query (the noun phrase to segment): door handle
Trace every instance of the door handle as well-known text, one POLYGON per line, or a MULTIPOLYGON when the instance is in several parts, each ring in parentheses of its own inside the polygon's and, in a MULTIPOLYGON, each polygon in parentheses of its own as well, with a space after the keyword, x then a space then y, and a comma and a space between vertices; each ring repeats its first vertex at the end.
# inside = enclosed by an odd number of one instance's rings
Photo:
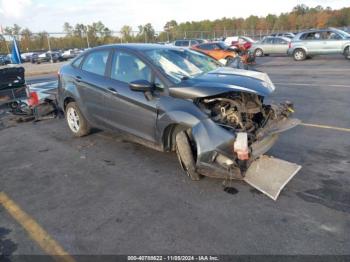
POLYGON ((76 75, 75 79, 77 82, 81 82, 82 78, 83 77, 77 76, 76 75))
POLYGON ((113 88, 109 87, 111 88, 107 88, 109 92, 110 92, 115 95, 119 94, 118 93, 118 91, 113 88))

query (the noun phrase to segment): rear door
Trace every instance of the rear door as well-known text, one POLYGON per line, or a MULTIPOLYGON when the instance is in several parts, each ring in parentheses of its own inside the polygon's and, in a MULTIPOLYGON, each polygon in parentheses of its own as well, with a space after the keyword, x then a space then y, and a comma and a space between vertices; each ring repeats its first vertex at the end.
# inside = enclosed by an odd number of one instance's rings
POLYGON ((304 45, 307 50, 307 53, 312 55, 315 54, 322 54, 326 48, 326 41, 324 41, 321 37, 321 31, 312 31, 314 32, 309 32, 302 35, 300 39, 304 41, 302 41, 302 45, 304 45))
POLYGON ((105 122, 103 117, 104 109, 104 100, 108 83, 106 80, 107 65, 111 55, 111 51, 110 47, 105 49, 101 49, 95 50, 87 54, 84 59, 81 66, 81 70, 76 70, 76 75, 72 77, 74 77, 75 84, 77 88, 79 95, 78 101, 80 102, 79 106, 83 109, 86 116, 88 120, 99 125, 105 126, 105 122))
POLYGON ((268 37, 270 38, 266 38, 263 42, 263 50, 265 54, 271 54, 269 53, 273 52, 274 44, 274 38, 272 37, 268 37))
POLYGON ((328 43, 326 44, 327 48, 327 53, 342 53, 343 51, 343 37, 339 34, 336 32, 330 31, 326 31, 323 35, 324 41, 325 41, 328 43))
POLYGON ((129 88, 129 83, 138 80, 146 80, 152 83, 156 82, 155 75, 150 66, 135 53, 122 50, 115 50, 111 64, 108 83, 108 87, 109 93, 106 97, 105 104, 105 114, 104 116, 110 128, 115 129, 119 129, 155 143, 155 133, 157 114, 157 105, 159 98, 158 94, 154 94, 152 99, 147 99, 145 93, 133 91, 129 88))

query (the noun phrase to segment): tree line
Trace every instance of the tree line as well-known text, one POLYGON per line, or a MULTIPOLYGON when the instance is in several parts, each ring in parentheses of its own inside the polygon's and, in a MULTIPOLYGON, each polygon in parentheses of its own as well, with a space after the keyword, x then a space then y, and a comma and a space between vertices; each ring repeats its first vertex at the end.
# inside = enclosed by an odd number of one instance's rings
MULTIPOLYGON (((246 18, 223 18, 212 21, 208 20, 178 23, 174 20, 168 21, 164 26, 162 32, 156 32, 152 25, 149 23, 139 26, 135 31, 130 25, 125 25, 118 31, 113 31, 104 25, 101 21, 95 22, 89 25, 80 24, 72 25, 66 22, 63 26, 63 32, 58 34, 44 32, 34 33, 29 28, 23 28, 16 24, 4 28, 3 35, 12 35, 17 37, 22 52, 27 52, 35 50, 42 50, 55 49, 80 48, 92 47, 104 44, 127 42, 160 42, 171 41, 181 38, 198 38, 202 37, 211 39, 235 34, 260 34, 265 34, 265 32, 298 31, 311 28, 342 27, 346 27, 350 25, 350 7, 343 8, 338 10, 333 10, 329 7, 325 8, 321 6, 311 7, 304 5, 296 5, 291 12, 274 15, 270 14, 264 17, 260 17, 252 15, 246 18)), ((4 36, 0 35, 0 53, 8 53, 9 43, 5 41, 4 36)))

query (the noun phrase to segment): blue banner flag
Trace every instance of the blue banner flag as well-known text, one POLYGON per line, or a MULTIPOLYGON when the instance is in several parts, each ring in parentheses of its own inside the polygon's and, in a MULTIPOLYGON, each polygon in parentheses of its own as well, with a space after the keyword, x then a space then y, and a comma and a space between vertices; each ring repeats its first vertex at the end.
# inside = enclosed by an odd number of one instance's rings
POLYGON ((21 56, 20 51, 19 49, 15 38, 13 38, 13 42, 11 55, 11 59, 13 64, 21 64, 21 56))

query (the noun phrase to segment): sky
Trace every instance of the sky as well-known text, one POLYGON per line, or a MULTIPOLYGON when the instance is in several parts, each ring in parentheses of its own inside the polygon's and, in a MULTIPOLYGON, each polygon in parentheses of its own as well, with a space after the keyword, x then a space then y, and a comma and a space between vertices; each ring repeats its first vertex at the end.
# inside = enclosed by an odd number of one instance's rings
POLYGON ((117 31, 124 25, 131 25, 136 32, 138 25, 142 24, 151 23, 156 30, 162 30, 166 22, 173 19, 178 22, 197 21, 206 19, 213 20, 225 17, 247 17, 251 15, 264 16, 268 14, 278 14, 291 11, 293 7, 299 4, 304 4, 311 7, 319 5, 325 7, 329 6, 334 9, 338 9, 344 7, 350 7, 350 0, 251 0, 245 1, 239 0, 220 0, 218 1, 198 0, 108 0, 0 0, 0 24, 4 27, 17 23, 22 27, 26 27, 35 32, 43 31, 52 32, 62 32, 64 22, 68 22, 72 24, 80 23, 89 24, 93 22, 101 21, 113 31, 117 31))

